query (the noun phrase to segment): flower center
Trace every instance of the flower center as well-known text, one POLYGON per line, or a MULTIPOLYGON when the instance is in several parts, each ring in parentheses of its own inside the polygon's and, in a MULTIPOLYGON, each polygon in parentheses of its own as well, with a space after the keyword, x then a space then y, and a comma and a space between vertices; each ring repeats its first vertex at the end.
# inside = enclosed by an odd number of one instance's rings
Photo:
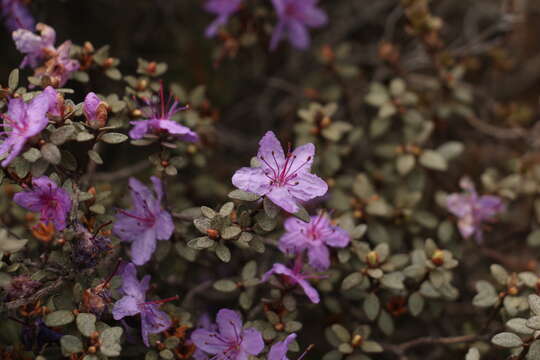
POLYGON ((291 154, 289 145, 289 149, 285 157, 285 161, 280 164, 277 159, 274 151, 270 152, 273 158, 269 161, 262 156, 258 157, 267 167, 264 172, 265 176, 270 180, 270 185, 279 187, 286 186, 293 186, 298 185, 298 181, 295 181, 298 175, 299 171, 311 161, 311 155, 304 162, 295 165, 298 156, 291 154))

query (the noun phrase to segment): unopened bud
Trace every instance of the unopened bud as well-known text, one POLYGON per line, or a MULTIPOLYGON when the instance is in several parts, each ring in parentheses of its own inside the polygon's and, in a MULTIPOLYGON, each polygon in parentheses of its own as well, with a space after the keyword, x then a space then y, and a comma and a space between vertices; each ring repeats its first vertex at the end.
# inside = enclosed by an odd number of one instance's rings
POLYGON ((321 127, 324 128, 328 127, 332 122, 332 120, 329 116, 325 116, 322 120, 320 124, 321 127))
POLYGON ((442 250, 438 249, 433 253, 431 260, 434 265, 439 266, 443 265, 444 263, 444 253, 442 250))
POLYGON ((153 61, 147 65, 146 71, 151 74, 155 73, 155 72, 157 68, 157 63, 153 61))
POLYGON ((379 257, 378 253, 374 251, 370 251, 366 256, 366 261, 369 266, 374 267, 378 265, 379 263, 379 257))
POLYGON ((275 330, 280 332, 284 330, 285 327, 283 323, 279 322, 274 325, 275 330))
POLYGON ((352 339, 351 344, 353 347, 357 347, 361 345, 363 342, 363 337, 361 335, 357 334, 355 335, 354 335, 352 339))
POLYGON ((209 229, 206 231, 208 236, 209 237, 212 239, 215 239, 219 237, 219 232, 217 230, 213 229, 209 229))

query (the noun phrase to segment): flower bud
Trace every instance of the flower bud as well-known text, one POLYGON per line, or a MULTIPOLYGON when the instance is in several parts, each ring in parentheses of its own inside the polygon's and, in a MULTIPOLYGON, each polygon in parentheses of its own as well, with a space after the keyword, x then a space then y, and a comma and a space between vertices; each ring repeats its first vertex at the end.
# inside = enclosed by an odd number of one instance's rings
POLYGON ((374 251, 370 251, 366 256, 366 260, 367 264, 371 267, 376 267, 379 263, 379 255, 374 251))
POLYGON ((438 249, 434 251, 434 252, 431 259, 432 263, 437 266, 440 266, 444 264, 444 253, 442 250, 438 249))
POLYGON ((108 105, 97 97, 95 93, 89 92, 85 98, 84 102, 83 111, 86 118, 87 123, 90 127, 94 129, 98 129, 103 127, 107 124, 108 110, 107 112, 108 105))
POLYGON ((361 335, 357 334, 352 338, 351 344, 353 347, 357 347, 361 345, 362 344, 364 339, 363 338, 361 335))

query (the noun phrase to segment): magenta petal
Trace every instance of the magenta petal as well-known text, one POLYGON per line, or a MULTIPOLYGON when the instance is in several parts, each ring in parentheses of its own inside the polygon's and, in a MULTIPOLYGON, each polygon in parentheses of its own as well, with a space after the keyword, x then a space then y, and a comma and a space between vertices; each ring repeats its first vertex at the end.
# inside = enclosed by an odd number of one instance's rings
POLYGON ((326 182, 322 179, 317 176, 310 173, 304 172, 305 173, 300 173, 296 179, 298 185, 288 187, 291 195, 298 199, 302 201, 307 201, 312 199, 316 197, 322 196, 326 194, 328 190, 328 186, 326 182))
POLYGON ((234 186, 242 190, 260 195, 262 196, 268 192, 270 188, 269 181, 264 174, 263 169, 259 168, 253 168, 243 167, 235 172, 232 178, 232 182, 234 186))
POLYGON ((257 157, 260 159, 262 157, 269 163, 273 166, 276 162, 281 165, 285 162, 285 156, 281 145, 279 141, 275 135, 272 131, 268 131, 259 142, 259 149, 257 157))
POLYGON ((293 197, 285 187, 273 187, 266 195, 274 204, 280 207, 284 210, 290 213, 296 213, 299 209, 298 205, 293 197))
POLYGON ((130 130, 129 135, 130 137, 135 140, 143 138, 145 134, 149 133, 149 121, 147 120, 140 120, 138 121, 131 121, 130 124, 135 126, 130 130))
POLYGON ((318 293, 315 289, 315 288, 310 285, 308 281, 304 280, 299 280, 298 283, 302 288, 308 298, 314 303, 318 303, 320 302, 320 298, 318 293))
POLYGON ((232 310, 226 309, 221 309, 218 313, 216 317, 216 324, 218 325, 219 333, 226 339, 235 340, 242 331, 242 321, 240 315, 236 312, 232 310))
POLYGON ((330 258, 328 248, 324 245, 317 246, 312 246, 308 248, 308 256, 310 265, 317 270, 322 271, 327 270, 330 265, 330 258))
POLYGON ((288 360, 287 356, 286 355, 288 351, 288 346, 296 339, 297 335, 293 333, 288 336, 282 341, 275 343, 271 348, 268 354, 268 356, 267 360, 288 360))
POLYGON ((350 242, 350 236, 348 232, 338 227, 333 227, 333 231, 329 236, 325 237, 324 242, 329 246, 342 248, 347 246, 350 242))

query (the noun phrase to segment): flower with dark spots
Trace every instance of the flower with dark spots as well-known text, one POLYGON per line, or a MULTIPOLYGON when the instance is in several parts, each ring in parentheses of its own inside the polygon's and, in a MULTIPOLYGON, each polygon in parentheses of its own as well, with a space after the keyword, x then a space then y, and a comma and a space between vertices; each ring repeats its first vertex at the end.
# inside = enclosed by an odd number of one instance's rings
POLYGON ((328 20, 326 13, 316 6, 317 0, 272 0, 275 9, 279 20, 275 28, 272 36, 270 48, 272 50, 276 49, 279 42, 283 39, 288 38, 292 45, 297 48, 303 50, 308 49, 310 42, 310 38, 308 28, 320 27, 326 24, 328 20))
POLYGON ((135 126, 130 130, 129 134, 132 139, 141 139, 147 134, 153 134, 166 133, 187 142, 195 142, 199 140, 198 135, 193 131, 187 127, 180 124, 172 119, 174 115, 189 108, 188 106, 181 107, 178 101, 171 96, 167 101, 165 99, 163 83, 161 85, 159 98, 143 99, 147 107, 143 111, 143 116, 147 119, 132 121, 129 123, 135 126))
POLYGON ((466 177, 460 180, 460 185, 464 193, 457 193, 449 195, 447 199, 447 207, 450 212, 458 218, 458 227, 461 234, 465 239, 474 236, 477 242, 480 243, 483 241, 483 231, 482 226, 484 222, 495 220, 496 215, 504 211, 505 207, 502 199, 497 196, 487 195, 479 196, 477 193, 473 183, 466 177))
POLYGON ((225 25, 228 21, 229 17, 239 10, 243 0, 208 0, 205 5, 205 9, 209 12, 217 15, 217 17, 207 28, 205 34, 208 37, 212 37, 216 35, 220 27, 225 25))
POLYGON ((264 282, 268 281, 272 275, 279 275, 282 279, 285 286, 292 286, 299 285, 310 300, 314 303, 319 303, 320 299, 318 292, 316 290, 307 280, 313 278, 318 278, 317 276, 304 274, 302 271, 302 264, 301 257, 298 256, 292 269, 285 266, 285 265, 278 263, 274 264, 272 268, 263 275, 262 280, 264 282))
POLYGON ((35 20, 32 15, 28 8, 28 6, 24 0, 1 0, 0 5, 1 15, 4 20, 6 28, 10 31, 14 31, 18 29, 23 29, 32 30, 35 25, 35 20))
POLYGON ((137 277, 135 264, 129 263, 124 268, 122 272, 122 285, 121 289, 124 296, 115 303, 112 312, 114 319, 119 320, 129 316, 140 315, 141 321, 141 330, 143 342, 147 347, 149 346, 148 335, 160 333, 168 329, 173 324, 168 314, 158 309, 159 305, 166 302, 175 300, 179 297, 175 297, 162 300, 152 301, 146 301, 146 293, 149 288, 150 276, 146 275, 140 282, 137 277))
POLYGON ((259 143, 257 158, 261 163, 259 167, 250 168, 246 167, 237 170, 233 176, 232 183, 238 188, 262 196, 266 196, 275 204, 291 214, 299 210, 298 201, 307 201, 325 194, 328 189, 326 182, 310 172, 316 147, 311 143, 300 146, 292 152, 284 153, 282 148, 274 133, 269 131, 264 136, 259 143))
POLYGON ((169 212, 162 208, 162 202, 164 195, 163 186, 161 180, 156 177, 151 177, 155 192, 155 197, 150 189, 134 178, 129 178, 129 184, 133 205, 133 210, 120 210, 116 218, 116 222, 113 228, 113 232, 123 241, 131 243, 131 257, 133 262, 137 265, 142 265, 149 261, 155 250, 157 240, 167 240, 172 236, 174 229, 174 224, 171 216, 169 212))
POLYGON ((246 360, 250 355, 257 356, 264 348, 264 342, 261 333, 253 328, 243 328, 242 319, 238 313, 229 309, 221 309, 216 316, 216 321, 217 329, 213 330, 209 329, 200 328, 194 331, 191 336, 192 342, 201 350, 209 354, 214 355, 211 359, 220 360, 246 360))
POLYGON ((267 360, 289 360, 287 356, 288 348, 290 344, 291 343, 296 339, 297 335, 293 333, 289 335, 282 341, 278 342, 272 346, 268 354, 267 360))
POLYGON ((279 249, 283 252, 287 253, 300 254, 304 251, 307 251, 309 263, 312 267, 320 271, 326 270, 330 265, 330 257, 328 247, 335 247, 342 248, 347 246, 350 241, 350 236, 346 231, 339 227, 332 224, 330 219, 325 213, 321 212, 318 216, 312 216, 311 221, 307 223, 292 217, 287 219, 284 224, 286 231, 279 241, 279 249))
POLYGON ((71 209, 72 205, 72 201, 68 192, 59 186, 46 176, 43 176, 32 180, 32 189, 16 193, 13 198, 14 202, 30 211, 36 212, 40 212, 40 220, 47 223, 52 221, 57 231, 65 230, 67 217, 71 209))
POLYGON ((44 91, 42 93, 33 98, 29 103, 25 103, 21 98, 10 99, 7 114, 2 115, 3 121, 3 130, 0 134, 3 141, 0 145, 0 156, 8 154, 1 164, 4 167, 8 166, 22 151, 27 141, 31 138, 41 133, 48 123, 48 119, 46 115, 50 105, 50 100, 48 95, 44 91))

